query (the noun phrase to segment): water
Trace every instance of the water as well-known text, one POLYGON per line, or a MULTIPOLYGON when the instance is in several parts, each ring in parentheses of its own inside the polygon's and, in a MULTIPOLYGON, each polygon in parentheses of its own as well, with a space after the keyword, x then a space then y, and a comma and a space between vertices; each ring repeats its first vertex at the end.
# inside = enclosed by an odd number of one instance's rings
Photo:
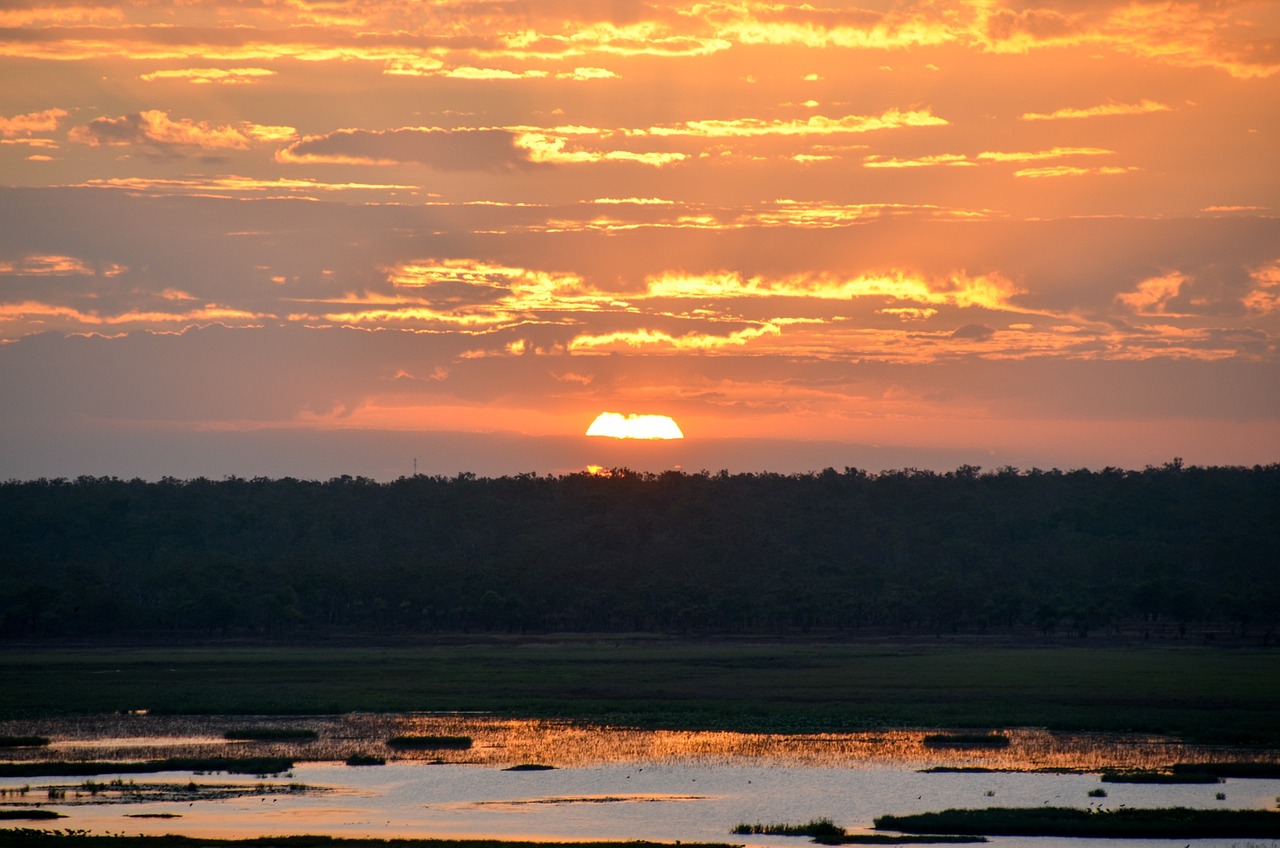
MULTIPOLYGON (((289 775, 266 777, 180 773, 95 776, 95 784, 121 778, 127 786, 89 794, 82 778, 0 778, 0 791, 30 786, 27 795, 0 797, 0 808, 35 803, 68 816, 41 826, 119 833, 162 833, 230 837, 308 833, 385 837, 401 836, 569 841, 586 839, 715 842, 798 848, 809 843, 804 838, 731 835, 737 823, 801 823, 824 816, 853 831, 869 830, 876 815, 994 806, 1276 808, 1280 780, 1231 780, 1215 785, 1100 784, 1097 772, 1104 766, 1155 768, 1186 760, 1276 759, 1271 755, 1187 746, 1162 738, 1056 734, 1033 730, 1006 731, 1012 743, 1003 749, 935 750, 923 745, 924 730, 799 736, 600 728, 568 722, 465 715, 325 717, 173 717, 129 716, 0 723, 0 734, 50 736, 49 749, 6 752, 10 759, 149 759, 173 756, 280 755, 322 761, 300 762, 289 775), (385 747, 386 738, 407 733, 472 736, 470 750, 395 752, 385 747), (308 727, 320 735, 313 742, 228 742, 221 736, 229 727, 308 727), (354 752, 387 756, 386 766, 350 767, 340 761, 354 752), (932 766, 976 766, 1024 771, 969 773, 923 773, 932 766), (554 765, 552 770, 508 771, 520 762, 554 765), (49 786, 66 788, 65 798, 47 800, 49 786), (1027 772, 1043 768, 1084 769, 1085 773, 1027 772), (196 782, 197 796, 175 791, 196 782), (1106 798, 1088 796, 1102 786, 1106 798)), ((1081 848, 1080 840, 998 838, 994 845, 1081 848)), ((1278 848, 1272 842, 1201 839, 1204 848, 1278 848)), ((1128 848, 1171 845, 1159 840, 1128 840, 1128 848)), ((1086 848, 1108 844, 1106 840, 1088 840, 1086 848)))

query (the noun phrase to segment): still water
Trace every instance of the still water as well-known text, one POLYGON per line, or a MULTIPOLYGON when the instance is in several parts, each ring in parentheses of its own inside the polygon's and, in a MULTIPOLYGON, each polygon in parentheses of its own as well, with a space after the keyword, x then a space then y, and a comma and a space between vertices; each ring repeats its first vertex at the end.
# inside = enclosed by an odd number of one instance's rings
MULTIPOLYGON (((301 760, 289 774, 275 776, 177 773, 95 776, 89 789, 82 778, 0 778, 0 809, 37 804, 68 816, 44 826, 107 833, 168 833, 232 837, 308 833, 352 836, 494 838, 566 841, 589 839, 712 842, 801 848, 805 838, 731 835, 736 823, 801 823, 824 816, 852 831, 869 830, 876 815, 986 806, 1174 807, 1277 809, 1280 780, 1231 780, 1215 785, 1101 784, 1098 771, 1104 767, 1161 767, 1177 762, 1277 758, 1257 753, 1187 746, 1161 738, 1064 734, 1010 729, 1007 749, 929 749, 922 730, 799 735, 656 731, 471 715, 349 715, 328 717, 206 717, 112 716, 67 720, 0 722, 0 734, 49 736, 49 749, 6 751, 8 759, 126 760, 186 756, 289 756, 301 760), (403 734, 470 736, 470 750, 400 752, 386 746, 386 739, 403 734), (303 727, 317 732, 316 740, 301 742, 228 742, 223 735, 229 728, 303 727), (386 766, 346 766, 342 760, 355 753, 387 757, 386 766), (974 773, 924 772, 938 766, 1017 770, 974 773), (554 769, 510 772, 508 766, 534 763, 554 769), (1037 772, 1033 769, 1074 769, 1084 773, 1037 772)), ((996 838, 996 846, 1102 846, 1107 840, 996 838)), ((1203 848, 1280 848, 1274 841, 1201 840, 1203 848)), ((1133 848, 1172 845, 1159 839, 1117 842, 1133 848)))

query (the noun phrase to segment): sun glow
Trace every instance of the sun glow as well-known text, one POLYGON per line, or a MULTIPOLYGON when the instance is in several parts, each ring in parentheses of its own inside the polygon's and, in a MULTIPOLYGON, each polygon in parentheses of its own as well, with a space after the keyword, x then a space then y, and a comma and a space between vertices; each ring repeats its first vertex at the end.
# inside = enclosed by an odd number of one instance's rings
POLYGON ((674 420, 666 416, 629 414, 625 416, 619 413, 603 412, 595 419, 586 432, 586 436, 600 436, 621 439, 658 439, 662 440, 683 439, 684 435, 674 420))

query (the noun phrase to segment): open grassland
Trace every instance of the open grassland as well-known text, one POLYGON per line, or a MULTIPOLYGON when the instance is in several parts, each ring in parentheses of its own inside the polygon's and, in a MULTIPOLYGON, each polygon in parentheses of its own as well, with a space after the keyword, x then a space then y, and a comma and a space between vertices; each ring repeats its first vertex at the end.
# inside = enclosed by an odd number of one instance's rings
POLYGON ((978 645, 754 644, 599 638, 547 641, 488 638, 465 644, 394 647, 331 647, 25 648, 0 651, 0 717, 11 718, 141 710, 196 714, 274 714, 472 710, 567 717, 646 726, 791 731, 856 729, 883 726, 959 728, 1046 727, 1053 729, 1168 733, 1202 741, 1273 745, 1280 743, 1280 651, 1123 647, 995 647, 978 645))

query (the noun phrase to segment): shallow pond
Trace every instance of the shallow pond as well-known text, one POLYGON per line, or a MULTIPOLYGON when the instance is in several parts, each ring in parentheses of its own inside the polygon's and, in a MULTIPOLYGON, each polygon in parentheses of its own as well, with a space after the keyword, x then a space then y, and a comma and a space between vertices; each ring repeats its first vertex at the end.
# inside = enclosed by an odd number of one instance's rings
MULTIPOLYGON (((880 814, 994 806, 1212 807, 1276 809, 1280 780, 1231 780, 1215 785, 1101 784, 1097 771, 1106 766, 1154 768, 1177 762, 1276 759, 1276 754, 1193 747, 1158 738, 1057 734, 1034 730, 1008 730, 1009 747, 994 749, 935 749, 924 745, 925 731, 800 735, 653 731, 471 715, 352 715, 327 717, 203 717, 111 716, 66 720, 0 722, 0 735, 44 735, 53 741, 47 749, 7 749, 5 759, 131 760, 186 756, 289 756, 301 761, 290 774, 271 777, 182 773, 93 776, 96 793, 84 787, 86 778, 0 778, 0 809, 37 804, 68 816, 43 826, 117 833, 179 833, 208 836, 322 833, 338 835, 525 838, 552 841, 595 839, 726 842, 800 848, 805 838, 731 835, 737 823, 800 823, 824 816, 852 830, 869 829, 880 814), (471 749, 400 752, 387 747, 386 739, 406 734, 472 737, 471 749), (226 730, 246 727, 304 728, 317 732, 314 741, 226 741, 226 730), (384 766, 347 766, 341 761, 355 753, 387 757, 384 766), (921 772, 939 766, 1022 770, 973 773, 921 772), (507 771, 522 762, 554 765, 551 771, 507 771), (1078 769, 1085 773, 1028 773, 1043 768, 1078 769), (118 777, 123 785, 101 789, 118 777), (1089 796, 1102 787, 1106 797, 1089 796)), ((992 845, 1099 846, 1108 841, 999 838, 992 845)), ((1276 843, 1202 839, 1198 846, 1272 848, 1276 843)), ((1125 846, 1171 845, 1158 840, 1125 841, 1125 846)))

